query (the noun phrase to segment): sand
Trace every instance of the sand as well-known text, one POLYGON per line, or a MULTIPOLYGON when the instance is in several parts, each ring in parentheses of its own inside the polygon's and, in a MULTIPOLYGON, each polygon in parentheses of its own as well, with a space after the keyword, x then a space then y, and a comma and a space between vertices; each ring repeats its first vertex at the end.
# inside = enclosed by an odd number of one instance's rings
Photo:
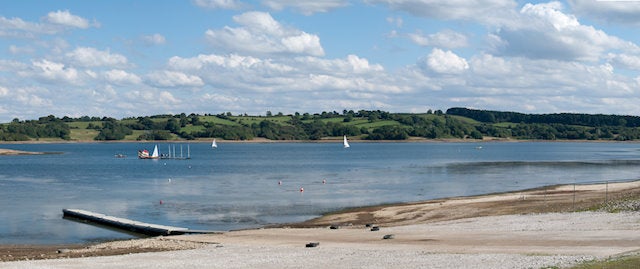
POLYGON ((53 154, 62 154, 62 152, 42 152, 28 151, 24 151, 8 149, 4 149, 0 148, 0 155, 34 155, 53 154))
POLYGON ((626 201, 631 198, 633 208, 640 197, 640 181, 633 182, 574 186, 560 186, 500 194, 442 199, 416 203, 360 208, 329 215, 303 223, 271 228, 237 231, 211 235, 190 235, 115 242, 66 251, 58 257, 99 255, 101 251, 107 255, 144 251, 161 250, 164 245, 169 251, 83 258, 21 261, 0 263, 0 268, 246 268, 296 268, 307 267, 330 268, 539 268, 551 266, 563 267, 590 260, 640 252, 640 211, 635 210, 612 213, 601 211, 579 211, 613 201, 626 201), (320 243, 315 247, 305 247, 312 242, 320 243), (375 226, 380 229, 374 232, 368 226, 375 226))

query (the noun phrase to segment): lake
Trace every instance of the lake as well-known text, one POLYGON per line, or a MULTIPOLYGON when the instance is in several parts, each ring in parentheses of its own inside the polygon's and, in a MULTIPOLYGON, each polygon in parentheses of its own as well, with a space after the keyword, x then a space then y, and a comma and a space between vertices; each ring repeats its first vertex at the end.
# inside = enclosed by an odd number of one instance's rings
POLYGON ((136 155, 139 149, 153 149, 154 143, 71 143, 49 144, 4 144, 2 148, 31 151, 58 152, 62 154, 40 155, 0 156, 0 244, 47 244, 80 243, 132 238, 128 235, 62 219, 62 208, 76 208, 139 221, 203 230, 228 230, 261 227, 268 224, 297 222, 316 217, 324 213, 350 207, 509 191, 558 184, 588 183, 637 179, 640 172, 640 143, 538 142, 442 143, 374 143, 352 142, 350 148, 344 149, 340 143, 219 143, 216 150, 207 143, 157 143, 161 153, 167 153, 170 149, 186 157, 188 151, 191 159, 140 160, 136 155), (115 154, 126 154, 127 158, 115 158, 115 154))

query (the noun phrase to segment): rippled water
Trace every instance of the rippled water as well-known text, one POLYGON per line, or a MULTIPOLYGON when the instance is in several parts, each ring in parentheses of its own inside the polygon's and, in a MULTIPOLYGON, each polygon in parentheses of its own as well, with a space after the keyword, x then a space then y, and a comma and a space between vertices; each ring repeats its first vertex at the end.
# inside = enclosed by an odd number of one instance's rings
MULTIPOLYGON (((538 142, 506 143, 353 143, 349 149, 343 149, 341 143, 218 143, 218 149, 211 149, 208 143, 190 143, 188 147, 192 158, 188 160, 138 160, 135 155, 139 148, 152 148, 154 144, 130 143, 52 144, 6 144, 1 148, 62 153, 52 155, 0 156, 0 244, 27 244, 72 243, 127 238, 127 235, 62 219, 62 208, 77 208, 146 222, 205 230, 228 230, 263 226, 268 224, 300 221, 318 216, 323 213, 348 207, 508 191, 564 183, 584 183, 636 179, 640 170, 640 145, 633 143, 586 143, 538 142), (117 153, 127 154, 128 158, 114 158, 117 153)), ((169 148, 186 156, 188 144, 159 143, 160 153, 166 153, 169 148)))

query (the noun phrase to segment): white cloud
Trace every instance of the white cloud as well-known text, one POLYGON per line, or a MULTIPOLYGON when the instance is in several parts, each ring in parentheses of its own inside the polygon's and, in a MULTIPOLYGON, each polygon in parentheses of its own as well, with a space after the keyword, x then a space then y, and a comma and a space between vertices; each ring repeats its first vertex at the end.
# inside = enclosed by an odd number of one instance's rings
POLYGON ((46 17, 45 16, 45 21, 53 24, 57 24, 65 26, 78 28, 85 29, 90 27, 88 20, 78 16, 72 14, 67 10, 63 11, 59 10, 57 11, 48 13, 46 17))
POLYGON ((513 11, 516 6, 516 2, 512 0, 487 0, 483 1, 451 0, 446 1, 436 0, 365 0, 364 2, 372 4, 381 4, 386 5, 393 9, 404 11, 419 17, 433 18, 437 19, 473 21, 491 25, 500 25, 508 22, 513 19, 513 11))
POLYGON ((272 9, 277 10, 282 10, 289 7, 297 11, 306 15, 310 15, 314 13, 323 12, 327 12, 334 9, 346 6, 348 5, 348 1, 344 0, 320 0, 310 1, 288 0, 261 0, 262 4, 272 9))
POLYGON ((428 56, 424 60, 425 67, 429 70, 441 74, 459 74, 470 68, 469 65, 465 59, 461 57, 450 51, 444 51, 435 47, 428 56))
POLYGON ((0 86, 0 97, 3 97, 8 95, 9 94, 9 90, 6 87, 0 86))
POLYGON ((34 76, 49 82, 60 83, 58 82, 73 84, 80 84, 80 76, 78 72, 75 68, 67 67, 61 63, 57 63, 44 59, 39 61, 34 61, 32 64, 32 69, 28 72, 22 72, 23 75, 28 76, 34 76))
POLYGON ((395 26, 396 27, 402 27, 404 23, 404 19, 403 21, 402 17, 387 17, 387 22, 395 26))
POLYGON ((163 35, 156 33, 157 34, 147 35, 142 37, 143 42, 147 45, 162 45, 166 43, 166 39, 163 35))
POLYGON ((45 98, 41 95, 46 95, 48 91, 44 89, 38 88, 21 88, 16 90, 14 97, 17 102, 22 105, 31 108, 43 108, 48 109, 52 104, 52 100, 49 98, 45 98))
POLYGON ((160 87, 199 87, 205 85, 200 77, 193 75, 189 75, 181 72, 169 71, 157 71, 159 72, 154 72, 148 75, 147 79, 150 84, 160 87))
POLYGON ((635 25, 640 25, 640 1, 608 1, 586 0, 568 0, 568 2, 576 13, 580 15, 592 18, 608 23, 617 23, 635 25))
POLYGON ((40 34, 51 35, 57 34, 71 28, 86 29, 93 26, 99 26, 98 22, 89 23, 86 19, 72 14, 68 11, 57 11, 48 13, 46 16, 42 17, 41 22, 34 22, 26 21, 20 18, 9 18, 0 16, 0 37, 33 38, 40 34))
POLYGON ((6 60, 4 60, 0 59, 0 71, 9 72, 16 72, 20 71, 25 70, 30 66, 26 64, 18 61, 6 60))
POLYGON ((123 67, 127 65, 127 58, 120 54, 112 54, 109 50, 105 51, 101 51, 94 48, 88 47, 79 47, 73 51, 66 54, 66 55, 70 60, 74 64, 85 67, 97 67, 102 66, 119 67, 123 67))
POLYGON ((460 33, 450 30, 445 30, 434 34, 425 35, 419 31, 415 33, 409 35, 410 40, 415 43, 421 46, 429 46, 449 48, 450 49, 464 47, 468 46, 468 41, 466 36, 460 33))
POLYGON ((246 54, 266 55, 273 54, 294 54, 320 56, 324 55, 324 51, 320 44, 319 37, 296 29, 285 27, 271 17, 270 13, 258 12, 248 12, 233 17, 235 22, 242 26, 238 28, 226 27, 220 30, 207 30, 205 35, 210 44, 217 49, 227 52, 246 54))
POLYGON ((605 52, 612 49, 625 50, 636 50, 637 46, 613 36, 608 35, 604 32, 593 27, 580 24, 576 17, 562 12, 563 6, 558 2, 538 4, 527 4, 520 10, 520 18, 509 25, 500 29, 490 37, 493 43, 493 52, 499 55, 526 57, 534 59, 559 59, 569 61, 597 61, 603 57, 605 52))
POLYGON ((622 68, 636 70, 640 70, 640 56, 622 54, 618 54, 610 53, 608 56, 609 61, 614 65, 622 68))
POLYGON ((142 80, 141 78, 134 74, 129 73, 123 70, 120 70, 115 69, 107 71, 104 74, 105 79, 110 83, 118 84, 119 85, 132 85, 139 84, 143 81, 142 80))
POLYGON ((46 25, 30 22, 25 21, 19 18, 12 18, 0 17, 0 36, 10 37, 33 38, 35 34, 41 34, 39 33, 50 34, 55 34, 57 31, 51 27, 46 27, 46 25))
POLYGON ((195 0, 193 1, 196 6, 213 9, 239 9, 245 6, 241 1, 233 0, 195 0))

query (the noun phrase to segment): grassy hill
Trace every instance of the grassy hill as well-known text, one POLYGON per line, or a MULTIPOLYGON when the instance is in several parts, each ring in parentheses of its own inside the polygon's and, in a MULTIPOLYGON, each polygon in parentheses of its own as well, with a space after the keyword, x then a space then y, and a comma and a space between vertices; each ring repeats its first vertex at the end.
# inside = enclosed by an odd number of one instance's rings
POLYGON ((383 111, 364 111, 324 112, 315 114, 273 115, 264 116, 234 115, 230 113, 211 115, 182 114, 178 115, 159 115, 120 119, 88 117, 75 118, 48 116, 33 120, 21 121, 17 119, 9 123, 0 124, 0 140, 8 141, 45 140, 49 141, 138 140, 187 140, 216 138, 230 140, 250 140, 256 138, 275 140, 316 140, 338 138, 346 135, 353 138, 375 140, 438 139, 529 139, 552 140, 560 139, 603 140, 640 140, 640 117, 627 116, 575 114, 551 114, 545 115, 463 109, 453 108, 444 113, 440 111, 424 113, 391 113, 383 111))

